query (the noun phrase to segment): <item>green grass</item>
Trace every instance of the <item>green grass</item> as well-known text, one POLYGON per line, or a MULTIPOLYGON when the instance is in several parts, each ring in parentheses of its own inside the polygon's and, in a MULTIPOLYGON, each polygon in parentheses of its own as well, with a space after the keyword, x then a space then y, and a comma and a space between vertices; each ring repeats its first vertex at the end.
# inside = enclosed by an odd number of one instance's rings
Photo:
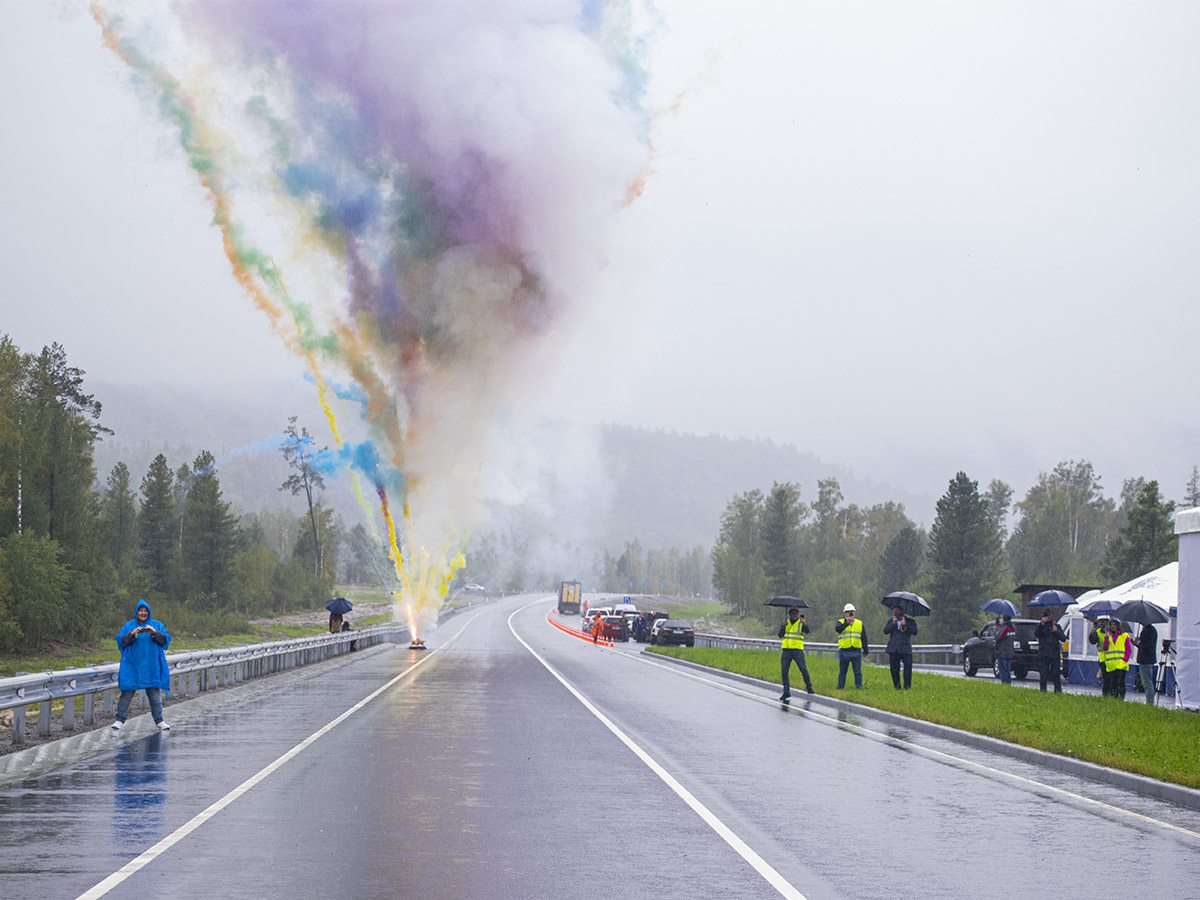
MULTIPOLYGON (((1094 695, 1060 694, 1006 686, 990 680, 976 681, 914 671, 911 691, 895 691, 888 669, 864 664, 864 688, 836 691, 837 660, 809 655, 805 658, 817 693, 835 696, 868 706, 1133 773, 1194 788, 1200 788, 1200 715, 1136 702, 1120 702, 1094 695)), ((651 651, 780 684, 779 651, 654 647, 651 651)), ((793 690, 804 682, 793 667, 791 677, 793 690)))

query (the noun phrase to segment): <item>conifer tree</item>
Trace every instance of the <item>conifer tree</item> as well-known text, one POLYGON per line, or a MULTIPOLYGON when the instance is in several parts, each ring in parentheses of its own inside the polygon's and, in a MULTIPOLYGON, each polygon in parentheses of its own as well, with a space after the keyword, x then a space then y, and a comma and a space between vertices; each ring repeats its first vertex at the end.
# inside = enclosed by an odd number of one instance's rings
POLYGON ((968 635, 971 624, 978 616, 978 605, 995 591, 1000 569, 1001 541, 994 522, 989 514, 987 501, 979 495, 977 483, 959 471, 937 505, 937 516, 930 532, 928 556, 931 567, 931 603, 935 612, 930 631, 947 639, 960 639, 968 635))
POLYGON ((173 475, 164 455, 160 453, 155 457, 141 483, 141 507, 139 519, 141 565, 150 572, 153 585, 161 596, 169 596, 176 575, 178 543, 176 533, 175 500, 173 490, 173 475))
POLYGON ((1158 481, 1151 481, 1144 484, 1135 501, 1127 510, 1127 520, 1118 537, 1110 546, 1101 574, 1115 585, 1126 582, 1175 560, 1177 556, 1177 542, 1171 518, 1175 506, 1174 502, 1160 498, 1158 481))
POLYGON ((191 468, 191 479, 185 502, 185 524, 182 557, 189 597, 203 595, 222 606, 232 603, 230 591, 234 572, 233 561, 236 538, 236 518, 230 512, 230 505, 222 499, 215 458, 206 449, 196 457, 191 468))

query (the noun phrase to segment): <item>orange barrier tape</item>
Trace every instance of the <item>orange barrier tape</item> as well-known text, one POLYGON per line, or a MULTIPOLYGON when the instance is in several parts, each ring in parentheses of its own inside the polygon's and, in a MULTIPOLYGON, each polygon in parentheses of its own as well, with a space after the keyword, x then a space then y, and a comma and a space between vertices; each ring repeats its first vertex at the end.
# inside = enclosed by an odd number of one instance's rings
MULTIPOLYGON (((564 632, 587 642, 592 642, 602 646, 613 647, 614 643, 611 639, 599 638, 593 641, 593 637, 580 631, 570 628, 556 621, 548 613, 547 621, 555 627, 564 632)), ((551 613, 555 612, 552 608, 551 613)))

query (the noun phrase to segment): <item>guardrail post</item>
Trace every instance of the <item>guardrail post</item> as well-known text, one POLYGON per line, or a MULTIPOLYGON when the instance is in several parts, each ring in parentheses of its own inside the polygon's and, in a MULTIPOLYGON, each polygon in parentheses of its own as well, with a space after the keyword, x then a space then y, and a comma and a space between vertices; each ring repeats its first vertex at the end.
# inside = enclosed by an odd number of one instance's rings
POLYGON ((64 703, 62 723, 64 731, 74 730, 74 718, 76 703, 76 698, 73 696, 64 697, 64 703))
POLYGON ((84 695, 83 723, 86 727, 94 724, 95 720, 95 692, 84 695))
POLYGON ((110 715, 114 714, 114 698, 115 688, 108 688, 103 693, 103 711, 105 715, 110 715))
POLYGON ((44 737, 50 735, 51 711, 52 700, 44 700, 39 705, 39 734, 44 737))
POLYGON ((18 706, 13 709, 13 744, 19 744, 25 742, 26 730, 26 708, 23 706, 18 706))

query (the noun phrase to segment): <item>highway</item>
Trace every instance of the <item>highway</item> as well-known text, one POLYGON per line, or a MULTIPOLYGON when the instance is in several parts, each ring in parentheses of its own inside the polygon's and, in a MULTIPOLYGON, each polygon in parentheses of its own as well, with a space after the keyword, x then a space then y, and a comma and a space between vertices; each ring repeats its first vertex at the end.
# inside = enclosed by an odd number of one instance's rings
POLYGON ((599 647, 552 627, 549 596, 509 598, 451 618, 428 636, 428 651, 378 647, 315 673, 300 672, 216 709, 188 714, 181 703, 171 731, 134 740, 113 734, 112 747, 70 767, 0 790, 0 896, 6 898, 157 897, 420 898, 944 898, 1080 897, 1178 893, 1178 886, 1200 884, 1200 813, 877 722, 813 700, 780 705, 775 692, 653 660, 636 644, 599 647))

